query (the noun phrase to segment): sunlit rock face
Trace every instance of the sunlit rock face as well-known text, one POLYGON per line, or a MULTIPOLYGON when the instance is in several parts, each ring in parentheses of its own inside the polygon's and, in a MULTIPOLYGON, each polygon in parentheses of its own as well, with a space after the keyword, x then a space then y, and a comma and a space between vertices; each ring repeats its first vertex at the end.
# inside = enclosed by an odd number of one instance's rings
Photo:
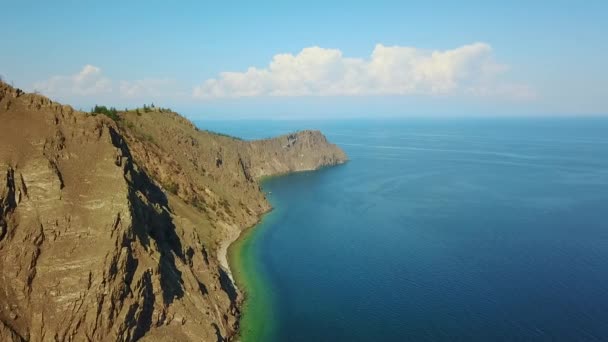
POLYGON ((92 116, 34 94, 27 94, 0 82, 0 275, 0 341, 86 340, 129 341, 137 339, 211 341, 231 339, 238 328, 239 308, 242 296, 233 284, 225 258, 226 246, 236 238, 241 230, 255 223, 270 207, 258 185, 259 177, 282 173, 314 169, 347 161, 344 153, 337 147, 328 143, 320 132, 306 131, 267 140, 248 142, 199 130, 188 121, 175 113, 156 110, 147 113, 127 112, 116 122, 102 115, 92 116))

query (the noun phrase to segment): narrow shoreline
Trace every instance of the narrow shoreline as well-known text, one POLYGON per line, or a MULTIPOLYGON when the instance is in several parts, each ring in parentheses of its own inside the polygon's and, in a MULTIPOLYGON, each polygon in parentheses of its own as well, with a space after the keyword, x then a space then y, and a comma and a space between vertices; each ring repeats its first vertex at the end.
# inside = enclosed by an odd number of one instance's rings
POLYGON ((236 290, 240 292, 236 283, 228 258, 228 251, 230 247, 233 243, 239 239, 243 232, 250 228, 246 228, 242 230, 235 226, 236 229, 230 230, 229 236, 221 241, 217 250, 218 260, 232 282, 236 290))
POLYGON ((267 227, 268 218, 274 212, 274 208, 260 216, 257 223, 243 230, 239 236, 228 248, 227 259, 235 282, 239 287, 238 291, 239 295, 237 306, 240 311, 238 328, 232 337, 232 341, 263 341, 268 334, 273 328, 275 320, 272 315, 273 302, 269 297, 268 291, 273 287, 268 283, 262 270, 257 268, 258 263, 256 258, 251 254, 256 248, 254 246, 260 235, 267 227))
POLYGON ((228 275, 232 282, 236 290, 241 293, 236 282, 232 268, 230 267, 229 252, 231 246, 241 238, 244 234, 250 230, 255 228, 262 220, 263 216, 271 212, 274 208, 270 207, 271 208, 256 217, 256 221, 252 224, 242 229, 238 228, 238 226, 231 226, 236 229, 231 229, 228 237, 222 240, 219 245, 217 250, 217 254, 218 260, 228 275))
MULTIPOLYGON (((246 288, 245 284, 241 284, 241 289, 237 283, 236 274, 231 266, 232 260, 230 260, 231 256, 230 250, 236 242, 247 236, 246 234, 260 225, 265 217, 275 209, 272 205, 267 196, 267 200, 270 205, 266 211, 256 216, 256 220, 253 224, 242 229, 239 229, 238 226, 231 226, 230 232, 227 237, 221 241, 218 247, 217 254, 220 264, 225 270, 231 280, 234 287, 240 297, 236 304, 240 312, 238 319, 238 328, 234 331, 234 335, 230 336, 229 340, 240 341, 243 325, 242 325, 244 310, 246 305, 247 297, 246 288)), ((330 165, 322 165, 315 168, 298 170, 269 176, 260 177, 258 181, 263 191, 263 184, 270 179, 277 177, 285 176, 290 174, 304 172, 314 172, 327 167, 332 167, 344 164, 348 161, 340 161, 330 165)))

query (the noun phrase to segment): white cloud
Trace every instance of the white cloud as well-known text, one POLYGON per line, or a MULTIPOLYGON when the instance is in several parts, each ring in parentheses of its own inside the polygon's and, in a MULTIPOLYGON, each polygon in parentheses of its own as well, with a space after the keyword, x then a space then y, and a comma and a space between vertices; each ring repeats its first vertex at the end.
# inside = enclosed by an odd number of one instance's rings
POLYGON ((235 97, 274 96, 403 95, 428 94, 465 94, 481 96, 492 96, 529 97, 534 95, 529 87, 499 83, 499 76, 508 70, 507 66, 496 62, 493 57, 491 47, 484 43, 476 43, 444 51, 431 51, 410 47, 376 45, 369 59, 344 57, 340 50, 315 47, 306 48, 296 55, 290 54, 276 54, 266 68, 249 67, 245 72, 223 72, 216 78, 206 80, 200 85, 194 88, 193 97, 202 99, 235 97))
POLYGON ((63 99, 71 99, 86 96, 93 96, 98 97, 104 94, 106 99, 115 99, 119 98, 128 99, 137 99, 147 101, 152 100, 173 98, 186 96, 187 92, 180 88, 175 80, 167 78, 147 78, 136 80, 123 80, 116 82, 103 75, 101 68, 91 65, 85 65, 78 73, 71 75, 60 75, 54 76, 46 80, 34 83, 33 89, 46 95, 63 99))
POLYGON ((119 89, 121 96, 127 98, 152 98, 165 97, 168 95, 178 95, 177 92, 178 86, 174 79, 161 79, 147 78, 145 79, 130 81, 121 81, 119 89))
POLYGON ((112 91, 110 80, 102 75, 101 69, 92 65, 85 65, 78 73, 67 76, 54 76, 45 81, 39 81, 34 84, 34 89, 50 96, 81 95, 79 96, 96 95, 104 93, 108 93, 112 91))

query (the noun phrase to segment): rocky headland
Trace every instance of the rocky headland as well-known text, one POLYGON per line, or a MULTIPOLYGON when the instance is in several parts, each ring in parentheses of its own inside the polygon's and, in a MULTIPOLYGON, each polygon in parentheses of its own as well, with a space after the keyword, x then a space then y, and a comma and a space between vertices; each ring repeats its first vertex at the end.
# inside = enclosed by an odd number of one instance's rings
POLYGON ((271 208, 258 184, 261 177, 306 170, 343 163, 348 159, 342 150, 329 142, 319 131, 303 131, 271 139, 247 141, 202 130, 177 113, 160 109, 124 111, 113 118, 78 111, 37 94, 27 94, 0 81, 0 341, 225 341, 233 339, 237 331, 242 298, 229 273, 225 255, 227 246, 271 208))

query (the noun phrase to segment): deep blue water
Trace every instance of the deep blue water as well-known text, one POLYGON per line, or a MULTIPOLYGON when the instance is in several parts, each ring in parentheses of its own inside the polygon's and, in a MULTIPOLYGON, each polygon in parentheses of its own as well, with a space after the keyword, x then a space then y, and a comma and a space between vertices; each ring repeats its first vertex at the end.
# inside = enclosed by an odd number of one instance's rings
POLYGON ((264 186, 276 208, 271 224, 257 241, 261 277, 266 277, 272 288, 277 329, 271 339, 278 341, 421 341, 608 340, 608 119, 463 119, 457 120, 348 121, 202 122, 199 126, 251 139, 270 136, 304 128, 318 128, 346 151, 352 161, 342 166, 270 179, 264 186))

